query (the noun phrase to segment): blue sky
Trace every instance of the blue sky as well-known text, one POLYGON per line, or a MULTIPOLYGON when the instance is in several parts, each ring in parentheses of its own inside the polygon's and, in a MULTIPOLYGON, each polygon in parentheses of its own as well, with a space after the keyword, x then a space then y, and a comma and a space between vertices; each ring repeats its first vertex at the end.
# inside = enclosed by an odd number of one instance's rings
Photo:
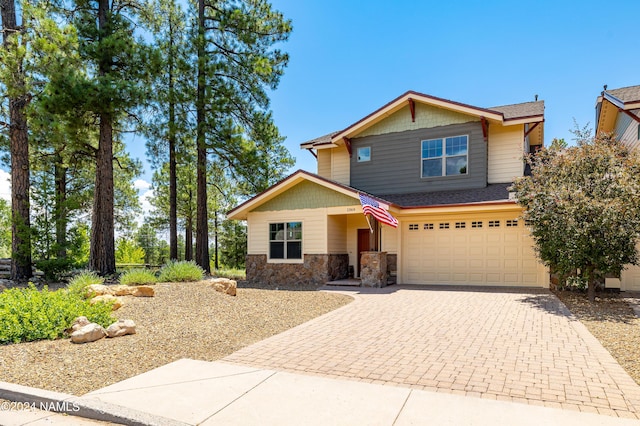
MULTIPOLYGON (((408 90, 412 90, 482 107, 532 101, 537 93, 545 103, 545 145, 555 137, 570 141, 574 118, 580 125, 593 124, 595 101, 605 83, 614 88, 640 84, 640 56, 636 47, 640 0, 594 1, 589 0, 489 1, 374 0, 364 1, 334 0, 272 0, 272 4, 293 22, 293 31, 288 42, 279 46, 290 54, 290 62, 277 90, 271 93, 273 115, 282 134, 287 137, 285 144, 297 161, 294 169, 316 170, 315 159, 310 153, 299 149, 300 143, 351 124, 408 90)), ((127 143, 132 155, 143 160, 145 165, 143 180, 150 181, 151 171, 145 159, 144 140, 138 135, 127 143)), ((140 181, 139 188, 143 192, 146 186, 140 181)))
POLYGON ((290 62, 278 89, 271 96, 275 121, 283 135, 287 136, 286 146, 297 159, 296 167, 315 171, 315 160, 311 154, 298 148, 300 143, 349 125, 408 90, 412 90, 482 107, 532 101, 537 93, 545 103, 545 145, 555 137, 570 141, 574 118, 581 125, 594 122, 595 101, 605 83, 611 88, 640 84, 640 56, 636 47, 640 1, 479 1, 417 1, 273 0, 272 4, 293 22, 294 29, 288 42, 281 47, 290 53, 290 62))

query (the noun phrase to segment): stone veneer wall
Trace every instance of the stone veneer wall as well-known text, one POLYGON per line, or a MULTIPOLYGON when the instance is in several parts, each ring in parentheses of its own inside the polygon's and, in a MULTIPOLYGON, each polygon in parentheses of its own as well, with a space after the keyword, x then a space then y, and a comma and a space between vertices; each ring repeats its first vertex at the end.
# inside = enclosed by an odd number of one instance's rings
POLYGON ((388 284, 397 284, 397 254, 387 254, 387 260, 388 284))
POLYGON ((348 254, 305 254, 303 263, 267 263, 267 255, 247 255, 246 262, 246 268, 247 282, 257 284, 294 286, 306 284, 323 285, 332 280, 347 278, 348 274, 348 254))

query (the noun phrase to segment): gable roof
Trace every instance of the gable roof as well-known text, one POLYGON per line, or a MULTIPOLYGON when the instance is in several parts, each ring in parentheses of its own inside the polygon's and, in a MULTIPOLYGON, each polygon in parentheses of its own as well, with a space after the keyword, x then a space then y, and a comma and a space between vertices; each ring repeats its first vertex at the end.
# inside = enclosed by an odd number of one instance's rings
POLYGON ((506 125, 521 124, 544 121, 544 101, 530 102, 486 108, 479 107, 429 95, 413 91, 408 91, 344 129, 301 143, 301 148, 306 149, 328 147, 346 138, 353 137, 406 106, 417 102, 461 113, 506 125))
POLYGON ((632 110, 640 109, 640 86, 631 86, 615 89, 607 90, 605 85, 605 89, 597 99, 596 106, 596 133, 613 131, 616 122, 616 118, 619 112, 623 111, 635 119, 636 115, 630 112, 632 110))
POLYGON ((321 186, 352 197, 355 201, 354 204, 360 204, 359 196, 360 192, 367 195, 379 202, 381 206, 388 209, 392 203, 381 198, 373 195, 322 177, 318 175, 302 170, 298 170, 269 188, 246 201, 228 212, 227 213, 227 218, 241 220, 246 219, 248 213, 277 196, 303 181, 309 181, 317 184, 321 186))

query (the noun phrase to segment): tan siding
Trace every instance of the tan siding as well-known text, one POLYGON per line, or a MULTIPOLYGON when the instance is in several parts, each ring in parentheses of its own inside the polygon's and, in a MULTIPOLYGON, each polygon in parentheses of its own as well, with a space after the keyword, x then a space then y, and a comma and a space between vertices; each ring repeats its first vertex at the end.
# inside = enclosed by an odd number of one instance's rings
POLYGON ((317 174, 327 179, 331 179, 331 149, 321 149, 317 151, 318 158, 317 159, 317 174))
POLYGON ((350 185, 350 157, 348 152, 345 147, 339 147, 331 150, 332 155, 331 176, 330 178, 337 182, 341 183, 345 185, 350 185))
POLYGON ((303 181, 257 207, 252 211, 277 211, 303 209, 310 209, 340 206, 350 206, 359 201, 350 196, 333 190, 309 181, 303 181))
POLYGON ((296 221, 301 221, 303 229, 303 254, 327 254, 327 236, 326 209, 302 209, 300 210, 295 210, 272 212, 250 212, 247 219, 249 236, 248 241, 248 254, 264 254, 268 255, 269 237, 269 224, 272 223, 296 221))
POLYGON ((504 127, 492 123, 489 127, 488 150, 488 183, 507 183, 512 182, 515 178, 523 175, 524 167, 523 162, 524 142, 524 125, 504 127))
POLYGON ((474 121, 480 121, 475 117, 437 107, 416 103, 415 106, 415 121, 412 122, 410 110, 408 105, 388 117, 368 128, 356 136, 360 137, 384 134, 424 128, 429 128, 454 124, 459 124, 474 121))
POLYGON ((343 215, 331 215, 327 217, 327 234, 328 254, 340 254, 347 253, 347 241, 346 237, 347 223, 347 216, 343 215))
POLYGON ((394 228, 387 226, 382 226, 382 245, 381 250, 393 254, 397 254, 397 248, 398 236, 399 228, 394 228))

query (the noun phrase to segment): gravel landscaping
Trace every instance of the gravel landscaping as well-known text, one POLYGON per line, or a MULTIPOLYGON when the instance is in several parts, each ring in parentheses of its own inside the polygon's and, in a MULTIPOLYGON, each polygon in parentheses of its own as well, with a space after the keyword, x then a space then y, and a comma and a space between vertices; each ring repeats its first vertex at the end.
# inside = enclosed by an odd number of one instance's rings
POLYGON ((215 361, 243 347, 288 329, 349 303, 352 299, 345 295, 313 291, 298 291, 239 288, 236 298, 217 292, 204 282, 191 283, 162 283, 155 286, 156 296, 150 298, 129 296, 124 298, 125 305, 113 314, 120 319, 133 319, 137 326, 137 334, 84 344, 73 344, 67 339, 33 342, 0 346, 0 380, 13 383, 77 395, 81 395, 142 373, 182 358, 215 361))

